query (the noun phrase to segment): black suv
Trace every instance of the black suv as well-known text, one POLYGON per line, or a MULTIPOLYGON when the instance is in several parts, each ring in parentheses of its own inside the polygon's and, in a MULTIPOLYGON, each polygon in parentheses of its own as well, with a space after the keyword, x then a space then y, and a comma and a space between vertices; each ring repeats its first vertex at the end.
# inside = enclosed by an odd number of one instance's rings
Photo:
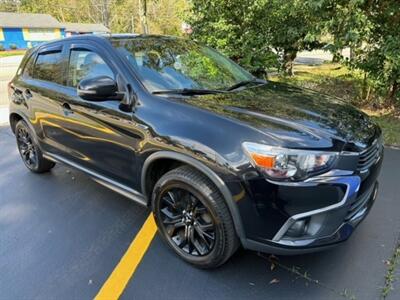
POLYGON ((246 249, 278 254, 292 254, 321 250, 346 240, 369 211, 376 197, 383 152, 381 130, 363 113, 337 99, 311 91, 279 83, 260 80, 214 50, 189 40, 172 37, 131 35, 98 36, 86 35, 47 43, 28 51, 9 87, 10 107, 10 122, 23 161, 30 171, 39 173, 48 171, 59 161, 84 172, 100 183, 152 209, 160 234, 168 245, 184 260, 200 267, 215 267, 225 262, 241 244, 246 249))

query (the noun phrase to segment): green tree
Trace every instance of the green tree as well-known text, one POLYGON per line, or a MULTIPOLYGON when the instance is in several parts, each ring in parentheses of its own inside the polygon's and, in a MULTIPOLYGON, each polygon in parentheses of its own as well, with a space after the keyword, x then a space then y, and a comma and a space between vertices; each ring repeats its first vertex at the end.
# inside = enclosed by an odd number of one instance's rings
POLYGON ((273 53, 269 42, 270 38, 266 35, 261 21, 256 18, 257 11, 261 8, 259 1, 250 2, 245 0, 192 0, 189 14, 186 21, 192 25, 193 29, 193 38, 221 51, 252 72, 261 75, 265 72, 266 67, 276 66, 277 56, 273 53))
POLYGON ((318 25, 321 21, 321 11, 317 9, 312 5, 314 1, 296 0, 289 0, 285 1, 277 0, 263 0, 256 18, 260 20, 264 23, 264 31, 270 38, 271 45, 281 54, 282 60, 282 67, 285 74, 293 75, 293 63, 299 51, 307 50, 311 50, 322 47, 320 40, 321 31, 318 25))
POLYGON ((321 18, 318 24, 320 31, 330 35, 333 38, 331 43, 325 46, 325 48, 333 53, 333 62, 338 62, 342 59, 341 52, 345 47, 350 47, 351 51, 351 55, 354 55, 353 51, 361 46, 363 38, 368 32, 369 28, 370 28, 368 19, 364 13, 363 6, 365 0, 314 0, 309 2, 314 11, 319 11, 321 18))
POLYGON ((21 0, 18 8, 18 12, 41 13, 49 14, 57 19, 62 22, 84 22, 101 23, 101 17, 97 13, 99 9, 92 6, 91 0, 21 0))
MULTIPOLYGON (((351 51, 351 56, 349 61, 343 61, 353 69, 361 70, 365 73, 364 88, 370 90, 371 86, 379 93, 384 94, 384 106, 391 107, 398 104, 399 94, 400 62, 400 9, 398 0, 313 0, 315 6, 320 8, 324 15, 324 21, 319 25, 325 28, 328 32, 334 36, 334 40, 329 49, 334 53, 345 47, 350 47, 351 51)), ((364 93, 364 97, 370 93, 364 93)))
POLYGON ((393 106, 400 103, 398 103, 400 97, 399 93, 400 75, 400 9, 398 0, 371 0, 365 2, 364 11, 370 23, 370 32, 364 39, 366 44, 359 49, 353 62, 351 62, 352 66, 360 69, 366 72, 376 83, 379 89, 384 90, 386 95, 385 100, 385 106, 393 106))
POLYGON ((140 33, 145 32, 159 34, 168 34, 179 35, 181 32, 180 28, 182 16, 187 6, 187 0, 0 0, 0 11, 17 12, 42 13, 50 14, 57 19, 62 22, 95 23, 102 23, 114 32, 131 33, 135 32, 140 33))
POLYGON ((192 0, 191 13, 187 21, 192 24, 194 31, 194 37, 224 52, 235 60, 247 67, 250 71, 258 73, 267 67, 275 64, 278 56, 282 57, 281 66, 283 71, 289 75, 293 74, 293 63, 298 51, 306 49, 310 50, 321 46, 319 42, 320 30, 318 23, 321 19, 321 15, 309 1, 297 0, 256 0, 252 1, 242 0, 192 0))
POLYGON ((17 12, 18 10, 19 5, 19 1, 11 0, 0 0, 0 11, 3 12, 17 12))

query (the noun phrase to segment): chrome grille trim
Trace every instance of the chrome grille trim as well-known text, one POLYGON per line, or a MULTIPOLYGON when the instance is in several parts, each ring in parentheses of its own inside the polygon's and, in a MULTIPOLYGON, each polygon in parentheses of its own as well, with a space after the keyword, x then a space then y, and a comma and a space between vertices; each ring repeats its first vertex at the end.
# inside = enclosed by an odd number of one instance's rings
POLYGON ((362 172, 367 170, 379 160, 381 155, 382 145, 381 141, 377 138, 370 147, 360 152, 359 157, 357 168, 357 172, 358 171, 362 172))

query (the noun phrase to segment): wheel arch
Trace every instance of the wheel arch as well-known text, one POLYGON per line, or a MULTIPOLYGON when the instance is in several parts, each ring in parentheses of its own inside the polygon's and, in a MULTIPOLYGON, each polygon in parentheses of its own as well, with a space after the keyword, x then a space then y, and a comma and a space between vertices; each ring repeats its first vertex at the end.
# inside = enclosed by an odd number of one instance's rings
POLYGON ((12 132, 15 133, 15 128, 17 123, 21 120, 25 120, 25 119, 22 115, 15 112, 12 112, 9 116, 9 121, 12 132))
POLYGON ((37 133, 35 129, 29 120, 29 118, 23 113, 19 111, 11 111, 9 117, 10 126, 11 128, 13 133, 15 134, 15 129, 18 122, 22 120, 25 121, 25 122, 31 131, 32 131, 33 135, 32 137, 39 148, 42 150, 41 144, 39 143, 39 139, 37 135, 37 133))
POLYGON ((226 203, 232 217, 236 232, 241 242, 245 240, 244 230, 238 209, 230 191, 224 182, 215 172, 205 165, 190 156, 170 151, 159 151, 150 155, 144 162, 141 175, 141 186, 142 192, 149 204, 152 199, 148 196, 151 192, 146 182, 148 182, 148 173, 157 161, 163 160, 176 161, 177 165, 182 164, 190 165, 191 166, 209 178, 215 185, 221 193, 226 203))

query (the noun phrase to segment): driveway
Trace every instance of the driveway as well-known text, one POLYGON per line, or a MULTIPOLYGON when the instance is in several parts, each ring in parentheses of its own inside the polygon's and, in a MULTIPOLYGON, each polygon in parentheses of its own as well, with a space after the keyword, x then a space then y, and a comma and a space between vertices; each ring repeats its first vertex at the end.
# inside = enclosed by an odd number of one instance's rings
MULTIPOLYGON (((314 50, 312 51, 305 51, 299 52, 295 60, 296 65, 297 64, 312 65, 318 65, 322 64, 327 61, 329 62, 332 61, 333 56, 329 51, 319 50, 314 50)), ((344 58, 349 58, 350 56, 350 48, 347 48, 343 49, 342 54, 344 58)))
MULTIPOLYGON (((148 211, 125 198, 99 185, 79 172, 58 164, 50 173, 39 175, 30 173, 20 160, 13 136, 8 127, 1 127, 0 135, 0 299, 93 299, 125 253, 148 216, 148 211)), ((392 256, 400 231, 399 171, 400 167, 400 151, 387 149, 380 181, 381 187, 378 198, 370 214, 347 243, 326 252, 290 257, 270 258, 268 254, 239 250, 228 263, 217 269, 208 271, 196 269, 179 260, 162 242, 157 234, 124 290, 120 299, 325 299, 380 299, 388 266, 384 263, 392 256)), ((394 281, 395 290, 390 292, 387 299, 400 299, 399 282, 394 281)))

